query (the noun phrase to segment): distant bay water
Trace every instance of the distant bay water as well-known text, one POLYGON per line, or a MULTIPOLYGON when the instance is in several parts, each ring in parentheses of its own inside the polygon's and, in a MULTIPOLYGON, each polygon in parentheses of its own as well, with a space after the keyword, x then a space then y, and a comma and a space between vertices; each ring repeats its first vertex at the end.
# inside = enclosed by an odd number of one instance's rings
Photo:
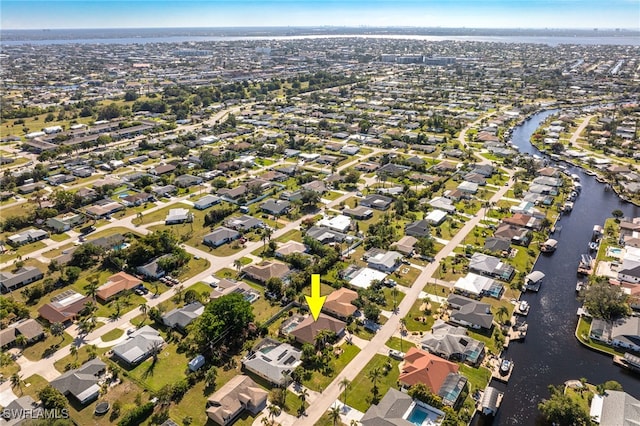
POLYGON ((640 46, 640 37, 623 35, 617 36, 521 36, 515 35, 511 36, 469 35, 418 35, 400 34, 396 35, 388 34, 330 34, 275 36, 204 36, 198 35, 134 36, 129 31, 126 37, 87 38, 76 37, 80 34, 75 34, 75 37, 42 39, 28 37, 21 39, 21 32, 3 31, 0 44, 4 46, 80 44, 137 44, 199 42, 254 41, 278 41, 316 39, 329 39, 352 38, 402 40, 427 41, 466 41, 504 43, 519 43, 544 44, 552 46, 565 45, 621 45, 640 46))

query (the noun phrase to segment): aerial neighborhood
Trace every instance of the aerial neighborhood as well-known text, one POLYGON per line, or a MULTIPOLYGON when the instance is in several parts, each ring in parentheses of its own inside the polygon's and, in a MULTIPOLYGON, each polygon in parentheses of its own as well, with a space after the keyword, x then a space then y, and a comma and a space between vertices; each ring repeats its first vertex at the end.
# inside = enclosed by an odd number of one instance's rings
MULTIPOLYGON (((0 222, 0 407, 7 409, 63 410, 76 425, 467 425, 474 416, 496 416, 517 365, 505 349, 526 339, 530 323, 542 321, 541 312, 530 312, 525 293, 551 294, 550 278, 535 267, 539 257, 560 256, 574 204, 581 201, 583 182, 567 168, 579 166, 629 202, 640 202, 638 75, 638 49, 625 46, 558 46, 469 42, 353 38, 252 40, 190 43, 3 45, 0 222), (550 156, 521 154, 511 139, 539 111, 551 111, 526 139, 550 156), (313 275, 320 276, 321 313, 315 318, 308 305, 313 275), (636 98, 621 96, 635 89, 636 98)), ((640 304, 640 219, 606 206, 607 222, 595 224, 591 243, 565 267, 579 272, 580 319, 573 339, 611 355, 622 368, 640 370, 640 304), (605 293, 616 304, 602 306, 605 293)), ((590 392, 590 410, 602 426, 636 424, 639 400, 614 386, 600 393, 593 384, 579 383, 565 392, 590 392)), ((30 424, 4 417, 0 425, 30 424)))

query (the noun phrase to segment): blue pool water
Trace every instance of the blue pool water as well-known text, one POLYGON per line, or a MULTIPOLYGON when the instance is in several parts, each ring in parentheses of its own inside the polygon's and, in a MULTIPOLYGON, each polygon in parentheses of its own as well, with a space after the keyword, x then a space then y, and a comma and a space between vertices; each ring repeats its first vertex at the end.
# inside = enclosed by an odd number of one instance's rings
POLYGON ((415 406, 414 408, 409 415, 406 420, 407 420, 417 426, 422 426, 423 422, 429 417, 428 413, 418 406, 415 406))

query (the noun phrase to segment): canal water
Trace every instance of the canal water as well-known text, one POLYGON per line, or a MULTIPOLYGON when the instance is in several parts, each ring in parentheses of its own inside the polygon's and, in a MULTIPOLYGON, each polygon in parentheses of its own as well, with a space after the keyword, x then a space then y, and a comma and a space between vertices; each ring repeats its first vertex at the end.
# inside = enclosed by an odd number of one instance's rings
MULTIPOLYGON (((628 216, 640 216, 640 208, 620 201, 615 193, 604 191, 605 186, 583 172, 578 168, 570 167, 569 171, 581 177, 582 192, 576 201, 572 212, 562 217, 558 224, 562 228, 553 235, 559 242, 558 249, 550 256, 541 256, 533 269, 543 272, 546 276, 539 293, 525 293, 522 298, 530 304, 530 311, 526 320, 529 325, 526 339, 522 342, 513 342, 505 352, 505 357, 514 360, 514 370, 507 387, 494 381, 493 385, 505 392, 504 399, 493 425, 535 425, 541 421, 537 407, 538 403, 549 396, 548 384, 558 385, 569 379, 587 378, 590 383, 598 384, 608 380, 615 380, 621 383, 625 391, 640 399, 640 378, 614 365, 610 357, 591 351, 578 343, 574 336, 577 319, 576 312, 580 304, 576 298, 575 286, 577 281, 576 272, 580 254, 587 253, 593 226, 604 223, 614 209, 620 209, 628 216)), ((513 131, 512 140, 521 152, 545 156, 530 144, 530 137, 542 122, 555 111, 545 111, 535 115, 513 131)))

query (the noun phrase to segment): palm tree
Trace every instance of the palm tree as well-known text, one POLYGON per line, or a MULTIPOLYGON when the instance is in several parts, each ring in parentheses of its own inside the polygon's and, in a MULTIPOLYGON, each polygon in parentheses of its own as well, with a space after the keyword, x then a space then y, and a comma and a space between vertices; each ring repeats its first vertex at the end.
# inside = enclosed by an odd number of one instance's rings
POLYGON ((340 410, 337 406, 333 406, 329 411, 329 417, 332 421, 333 422, 333 426, 337 426, 338 422, 340 419, 340 410))
POLYGON ((506 307, 501 305, 501 306, 498 307, 496 311, 496 317, 497 315, 501 323, 505 316, 508 316, 509 312, 507 308, 506 307))
POLYGON ((268 241, 269 243, 272 234, 273 232, 270 227, 265 227, 262 232, 263 248, 263 254, 266 250, 266 245, 268 241))
POLYGON ((95 359, 97 355, 97 346, 95 345, 90 345, 89 347, 88 345, 87 351, 89 359, 95 359))
POLYGON ((208 387, 212 387, 215 385, 215 381, 217 377, 217 369, 213 366, 209 368, 205 374, 205 385, 208 387))
POLYGON ((15 342, 19 347, 23 347, 28 343, 27 338, 22 334, 18 334, 20 335, 16 336, 15 342))
POLYGON ((274 418, 280 415, 281 411, 281 408, 274 404, 272 404, 268 406, 269 417, 271 417, 272 424, 274 422, 274 418))
POLYGON ((343 393, 343 402, 346 406, 347 404, 347 391, 350 387, 351 382, 345 377, 339 383, 339 387, 342 389, 343 393))
POLYGON ((291 372, 287 370, 286 370, 284 371, 283 371, 281 375, 282 375, 283 383, 283 387, 285 390, 288 386, 291 379, 291 372))
POLYGON ((240 270, 242 269, 243 265, 243 263, 239 260, 241 259, 236 259, 235 261, 234 259, 233 265, 236 269, 238 274, 240 274, 240 270))
POLYGON ((72 344, 70 347, 70 354, 73 355, 76 360, 77 360, 78 356, 78 348, 77 346, 72 344))
POLYGON ((22 378, 20 374, 16 372, 12 374, 10 378, 11 386, 13 388, 18 387, 22 395, 22 378))
POLYGON ((64 334, 65 328, 63 324, 59 322, 54 322, 56 323, 51 324, 50 330, 52 335, 58 337, 62 337, 61 341, 60 342, 61 344, 64 340, 64 334))
POLYGON ((303 388, 298 396, 301 403, 300 410, 300 414, 305 414, 306 410, 305 406, 307 399, 309 396, 308 390, 305 388, 303 388))
POLYGON ((98 276, 94 275, 88 278, 88 283, 84 288, 86 291, 88 296, 92 297, 94 304, 96 301, 96 295, 98 287, 98 283, 99 279, 98 276))
POLYGON ((372 392, 374 396, 374 399, 377 399, 378 391, 377 383, 380 378, 382 375, 382 373, 379 367, 377 367, 368 372, 367 377, 372 381, 373 385, 372 392))
POLYGON ((148 309, 148 305, 145 303, 144 303, 139 306, 139 309, 142 314, 143 314, 143 318, 144 318, 142 322, 144 323, 146 321, 148 309))
POLYGON ((175 287, 174 288, 174 294, 175 292, 177 299, 178 297, 178 301, 182 301, 182 294, 184 290, 184 284, 183 286, 182 284, 175 287))

